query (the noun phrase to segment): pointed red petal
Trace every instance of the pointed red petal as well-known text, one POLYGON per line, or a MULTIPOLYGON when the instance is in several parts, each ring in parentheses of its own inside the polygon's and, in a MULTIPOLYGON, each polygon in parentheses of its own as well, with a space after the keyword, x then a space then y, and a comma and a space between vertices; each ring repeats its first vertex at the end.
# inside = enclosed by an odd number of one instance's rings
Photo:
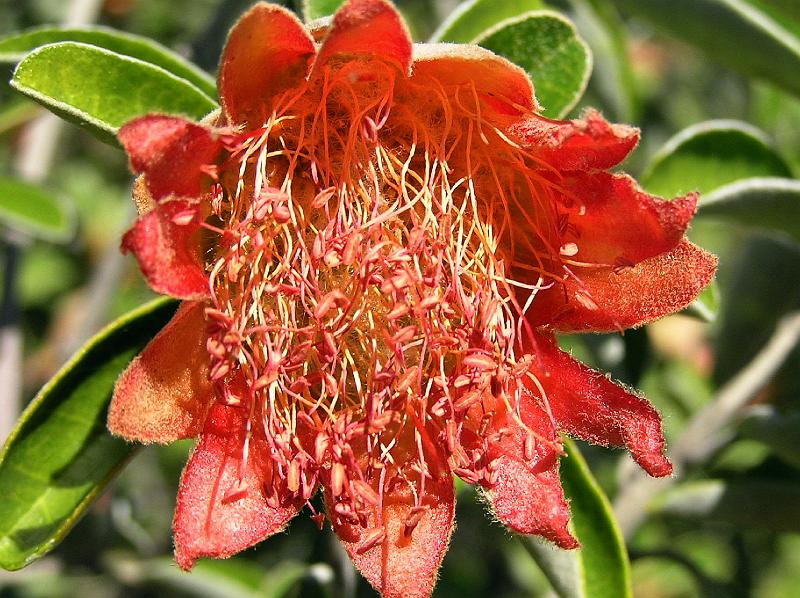
POLYGON ((176 560, 180 567, 188 571, 200 557, 226 558, 259 542, 282 529, 299 512, 299 505, 291 503, 273 509, 267 504, 263 489, 272 465, 267 461, 269 452, 266 441, 255 432, 251 432, 246 463, 242 464, 242 455, 245 437, 245 422, 241 409, 217 404, 211 410, 200 442, 193 452, 181 478, 174 523, 176 560))
POLYGON ((681 239, 696 209, 697 196, 691 195, 669 201, 650 195, 641 190, 633 179, 624 175, 614 175, 604 172, 591 173, 571 172, 556 183, 562 190, 561 213, 568 218, 561 241, 562 247, 573 242, 576 253, 570 253, 570 259, 585 263, 614 266, 631 266, 643 260, 672 250, 681 239))
MULTIPOLYGON (((333 527, 344 547, 359 570, 384 598, 427 598, 431 595, 441 563, 448 546, 454 523, 455 499, 453 481, 446 464, 441 456, 425 454, 432 478, 427 478, 421 500, 422 508, 415 508, 414 497, 407 483, 387 469, 383 477, 378 472, 368 482, 376 496, 382 495, 382 505, 372 507, 367 517, 366 527, 350 522, 338 515, 332 507, 331 491, 326 488, 326 501, 333 527), (380 487, 380 480, 384 480, 383 492, 380 487)), ((398 463, 403 461, 397 455, 398 448, 402 452, 405 441, 401 439, 393 452, 398 463)), ((408 450, 417 450, 413 445, 408 450)))
POLYGON ((531 82, 524 70, 505 59, 477 46, 446 44, 415 44, 414 49, 414 58, 412 81, 423 83, 427 80, 433 79, 445 87, 474 85, 477 92, 487 103, 501 113, 518 116, 521 112, 532 112, 538 109, 531 82))
POLYGON ((589 269, 575 268, 580 284, 570 281, 565 285, 560 284, 538 293, 528 316, 529 322, 535 326, 547 325, 559 331, 613 331, 638 326, 682 309, 688 305, 713 278, 717 263, 716 257, 684 239, 673 250, 638 263, 634 267, 622 270, 610 268, 589 269))
POLYGON ((589 109, 580 120, 556 121, 534 115, 511 127, 511 134, 521 140, 533 155, 560 171, 571 170, 583 171, 608 169, 622 162, 635 147, 639 139, 639 129, 625 125, 610 124, 597 111, 589 109))
POLYGON ((495 485, 486 491, 498 520, 517 533, 539 535, 565 549, 578 548, 578 542, 570 533, 567 526, 570 515, 559 476, 559 463, 556 459, 549 468, 534 474, 521 462, 507 456, 503 456, 498 459, 496 472, 497 478, 495 485))
POLYGON ((242 16, 229 35, 220 65, 219 88, 223 109, 231 125, 249 121, 258 126, 267 119, 273 110, 273 103, 281 94, 302 84, 308 73, 310 63, 316 53, 313 40, 298 19, 287 9, 260 1, 242 16))
POLYGON ((207 411, 213 397, 213 390, 207 379, 209 357, 205 347, 206 327, 203 302, 183 302, 172 319, 132 362, 117 381, 108 416, 108 428, 113 434, 144 443, 164 443, 198 435, 202 429, 207 411))
POLYGON ((386 60, 394 64, 404 73, 408 73, 411 65, 412 43, 409 33, 402 18, 392 4, 385 0, 348 0, 335 14, 331 28, 320 49, 315 66, 315 71, 329 64, 338 57, 346 59, 356 56, 386 60))
MULTIPOLYGON (((593 370, 573 359, 566 353, 557 348, 554 338, 537 335, 533 353, 536 358, 536 376, 544 391, 551 411, 559 428, 569 434, 596 444, 604 445, 626 446, 634 458, 650 475, 658 477, 669 475, 672 471, 672 466, 664 454, 665 443, 659 415, 647 401, 614 383, 602 373, 593 370)), ((530 392, 539 393, 532 386, 530 392)))
POLYGON ((157 205, 155 209, 140 217, 129 231, 123 236, 122 247, 124 252, 133 252, 151 288, 157 292, 179 298, 193 300, 206 298, 209 293, 208 278, 201 264, 201 245, 196 233, 200 227, 201 218, 198 207, 183 201, 172 201, 157 205))
POLYGON ((199 197, 212 181, 207 173, 221 149, 221 145, 205 127, 177 117, 158 115, 148 115, 130 121, 119 130, 118 137, 130 157, 132 168, 138 173, 144 173, 149 191, 157 201, 171 194, 180 197, 199 197))
POLYGON ((570 515, 558 474, 561 443, 553 422, 530 392, 525 389, 519 400, 519 417, 512 416, 501 400, 483 406, 495 414, 484 436, 489 439, 488 459, 495 469, 492 482, 483 481, 488 498, 499 521, 518 533, 540 535, 563 548, 574 548, 579 545, 567 528, 570 515))

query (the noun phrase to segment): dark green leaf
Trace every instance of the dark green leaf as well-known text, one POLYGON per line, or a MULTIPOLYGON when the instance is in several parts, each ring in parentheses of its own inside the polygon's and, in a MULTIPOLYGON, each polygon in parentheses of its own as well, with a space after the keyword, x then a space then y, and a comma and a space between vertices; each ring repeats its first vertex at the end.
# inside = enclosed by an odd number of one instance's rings
POLYGON ((543 114, 552 118, 559 118, 566 114, 580 98, 586 88, 592 67, 591 51, 585 42, 578 34, 573 24, 558 13, 546 11, 535 11, 500 23, 475 40, 482 46, 510 60, 525 69, 533 81, 537 98, 543 107, 543 114))
POLYGON ((71 206, 51 195, 36 185, 5 177, 0 177, 0 222, 11 228, 37 238, 53 241, 65 241, 70 239, 74 232, 75 220, 71 206))
POLYGON ((214 79, 193 64, 164 46, 147 38, 102 27, 95 26, 84 28, 67 28, 49 27, 29 29, 0 39, 0 62, 19 62, 30 52, 41 46, 54 43, 68 41, 84 43, 103 48, 122 55, 129 56, 156 65, 173 74, 190 82, 211 98, 216 97, 216 85, 214 79))
POLYGON ((668 141, 655 155, 642 179, 643 184, 651 193, 671 197, 694 191, 706 193, 726 184, 745 178, 770 176, 781 177, 791 177, 789 167, 770 147, 765 135, 753 126, 743 122, 728 120, 719 120, 700 123, 683 130, 668 141))
POLYGON ((531 537, 526 537, 521 540, 540 566, 561 598, 623 598, 632 596, 629 562, 626 549, 608 500, 593 477, 578 449, 572 441, 566 440, 567 457, 561 460, 561 478, 565 493, 570 502, 572 518, 572 531, 581 544, 581 549, 564 551, 531 537))
POLYGON ((467 0, 459 5, 432 35, 431 41, 466 43, 471 42, 502 21, 517 17, 527 12, 546 8, 546 4, 541 0, 504 0, 500 3, 496 0, 467 0))
POLYGON ((132 118, 153 112, 181 115, 197 120, 202 118, 217 107, 216 103, 194 85, 159 67, 140 60, 89 45, 72 42, 62 42, 41 47, 27 55, 16 68, 11 84, 19 91, 70 121, 85 127, 104 141, 116 143, 115 135, 119 127, 132 118))
POLYGON ((668 491, 654 501, 651 507, 660 513, 694 520, 722 522, 740 526, 784 532, 800 532, 800 485, 795 483, 759 480, 748 480, 731 482, 719 480, 704 480, 693 482, 689 482, 668 491))
MULTIPOLYGON (((631 13, 646 18, 659 28, 698 47, 712 57, 745 74, 768 80, 795 94, 800 96, 800 78, 796 75, 800 69, 800 38, 781 21, 772 18, 768 12, 758 8, 759 1, 748 4, 745 0, 637 0, 614 0, 631 13)), ((760 4, 780 4, 775 0, 761 0, 760 4)))
POLYGON ((722 220, 747 227, 753 227, 771 232, 783 233, 792 237, 795 241, 800 242, 800 181, 782 178, 750 178, 726 185, 703 197, 700 202, 698 215, 722 220))
POLYGON ((119 319, 96 336, 67 363, 41 391, 24 412, 0 455, 0 566, 7 569, 19 569, 47 553, 62 539, 133 453, 134 446, 109 434, 105 426, 106 411, 116 379, 129 362, 167 322, 175 311, 176 303, 172 300, 157 300, 119 319))
POLYGON ((797 438, 800 433, 800 410, 795 410, 784 414, 769 406, 764 405, 753 408, 741 422, 739 428, 740 433, 745 437, 756 440, 764 444, 776 455, 787 463, 800 468, 800 443, 797 438))
POLYGON ((303 13, 306 21, 311 21, 334 14, 339 7, 344 3, 344 0, 303 0, 303 13))

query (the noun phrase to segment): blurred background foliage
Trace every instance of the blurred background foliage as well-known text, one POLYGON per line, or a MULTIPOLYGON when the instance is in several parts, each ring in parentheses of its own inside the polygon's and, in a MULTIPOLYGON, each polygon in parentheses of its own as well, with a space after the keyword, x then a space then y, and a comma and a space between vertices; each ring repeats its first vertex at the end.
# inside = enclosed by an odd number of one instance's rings
MULTIPOLYGON (((794 176, 800 171, 800 105, 797 76, 800 59, 800 10, 794 0, 557 0, 527 3, 527 7, 553 9, 570 20, 591 49, 594 67, 584 95, 569 114, 577 116, 586 105, 599 108, 610 120, 633 123, 643 130, 640 147, 623 167, 652 191, 669 197, 699 188, 705 195, 689 236, 721 257, 717 283, 688 311, 626 334, 567 337, 562 342, 585 361, 642 390, 662 413, 671 453, 681 467, 678 478, 636 500, 630 489, 646 487, 622 452, 580 445, 585 458, 617 511, 631 557, 634 595, 643 597, 746 596, 773 598, 796 596, 800 581, 800 352, 790 346, 763 356, 771 338, 784 334, 800 303, 800 193, 794 176)), ((118 254, 119 237, 136 216, 129 198, 131 181, 124 154, 76 126, 63 129, 51 164, 35 184, 54 220, 32 228, 0 204, 3 295, 1 330, 19 333, 24 350, 19 395, 4 381, 4 436, 12 418, 77 347, 106 323, 152 297, 132 258, 118 254)), ((177 483, 190 443, 143 449, 58 548, 24 571, 0 574, 0 597, 226 596, 371 596, 371 588, 355 573, 330 531, 320 533, 307 517, 296 518, 287 532, 225 562, 200 562, 192 575, 181 574, 172 562, 170 527, 177 483)), ((435 595, 442 597, 510 597, 552 595, 553 589, 524 546, 485 516, 485 507, 469 487, 460 489, 456 528, 435 595)), ((252 2, 245 0, 104 0, 95 23, 155 39, 213 74, 229 27, 252 2)), ((33 123, 46 111, 8 87, 15 63, 0 64, 0 180, 18 182, 20 152, 33 123)), ((64 21, 69 3, 62 0, 0 0, 0 35, 64 21)), ((416 40, 428 40, 458 5, 457 0, 397 0, 416 40)), ((519 61, 532 60, 523 46, 501 45, 519 61)), ((489 13, 526 2, 493 0, 489 13)))

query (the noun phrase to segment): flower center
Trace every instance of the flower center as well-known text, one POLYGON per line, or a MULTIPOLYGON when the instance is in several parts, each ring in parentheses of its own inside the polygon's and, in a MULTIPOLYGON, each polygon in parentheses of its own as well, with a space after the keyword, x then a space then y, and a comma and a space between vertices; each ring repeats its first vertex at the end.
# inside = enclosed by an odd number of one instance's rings
POLYGON ((214 193, 208 227, 220 235, 208 266, 213 305, 206 310, 212 325, 208 348, 220 399, 250 409, 249 427, 263 429, 278 478, 293 497, 309 500, 321 475, 327 477, 337 515, 360 522, 379 498, 384 483, 402 484, 418 500, 425 482, 445 461, 467 481, 491 480, 493 470, 480 446, 465 450, 459 441, 466 427, 479 434, 492 414, 485 406, 501 400, 509 414, 517 413, 521 378, 529 374, 529 362, 519 357, 525 310, 512 287, 524 287, 532 298, 538 287, 511 280, 501 247, 507 208, 500 219, 490 216, 496 205, 478 196, 486 178, 467 163, 450 164, 450 146, 489 142, 480 128, 480 111, 460 111, 457 124, 450 99, 434 98, 435 109, 394 102, 390 92, 361 94, 348 72, 326 73, 321 95, 304 111, 302 100, 275 115, 260 129, 233 138, 214 193), (350 108, 343 113, 341 94, 351 93, 350 108), (382 479, 379 489, 368 480, 382 479))

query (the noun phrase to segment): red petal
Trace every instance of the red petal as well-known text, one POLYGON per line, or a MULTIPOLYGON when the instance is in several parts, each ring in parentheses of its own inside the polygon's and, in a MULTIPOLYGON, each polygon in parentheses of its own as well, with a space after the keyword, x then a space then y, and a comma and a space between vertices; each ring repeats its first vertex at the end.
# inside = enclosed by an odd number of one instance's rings
POLYGON ((559 284, 538 294, 528 315, 529 322, 535 326, 547 325, 561 331, 613 331, 637 326, 678 311, 687 306, 713 278, 717 263, 716 257, 684 239, 673 250, 638 263, 634 267, 622 270, 610 268, 587 269, 575 268, 580 284, 570 281, 565 285, 559 284))
POLYGON ((534 115, 511 127, 510 132, 524 143, 535 156, 558 170, 602 170, 610 168, 622 162, 635 147, 639 139, 639 130, 631 126, 609 124, 597 111, 589 109, 582 119, 563 121, 550 120, 540 116, 534 115))
MULTIPOLYGON (((627 446, 634 458, 649 474, 657 477, 669 475, 673 468, 663 453, 665 444, 659 414, 645 399, 633 394, 610 380, 602 373, 595 371, 576 361, 556 346, 554 338, 537 335, 533 353, 536 358, 536 376, 544 391, 551 411, 559 428, 567 433, 596 444, 604 445, 627 446)), ((530 391, 539 393, 533 386, 530 391)))
POLYGON ((156 292, 184 299, 203 299, 209 295, 208 278, 201 264, 201 244, 196 234, 200 227, 201 218, 198 207, 183 201, 173 201, 157 205, 155 209, 140 217, 129 231, 123 236, 122 247, 124 252, 130 251, 134 253, 149 284, 156 292))
POLYGON ((261 125, 272 112, 274 102, 281 94, 302 84, 308 73, 310 63, 315 53, 313 40, 303 26, 291 12, 279 6, 259 2, 242 16, 229 35, 220 65, 219 88, 223 109, 231 125, 253 120, 252 125, 261 125))
MULTIPOLYGON (((488 459, 495 467, 493 483, 484 482, 486 491, 498 520, 518 533, 540 535, 564 548, 576 548, 578 543, 568 530, 569 509, 565 500, 558 473, 561 442, 553 423, 532 394, 525 389, 519 401, 519 419, 511 415, 502 401, 485 402, 483 411, 495 412, 484 438, 489 438, 488 459)), ((464 446, 468 450, 474 447, 464 446)))
POLYGON ((567 527, 570 515, 559 476, 559 462, 555 459, 549 469, 533 474, 522 462, 503 455, 497 463, 497 479, 495 485, 486 491, 499 521, 518 533, 539 535, 565 549, 578 548, 578 542, 570 533, 567 527))
POLYGON ((434 79, 445 87, 474 85, 477 92, 492 106, 498 111, 506 114, 515 115, 532 112, 538 109, 531 82, 524 70, 505 59, 481 47, 469 45, 439 44, 415 44, 414 49, 414 59, 412 81, 424 83, 426 79, 434 79))
POLYGON ((572 243, 576 245, 577 253, 569 255, 572 260, 599 265, 628 266, 673 249, 681 239, 696 209, 697 196, 692 195, 668 201, 650 195, 639 189, 631 177, 603 172, 592 173, 572 172, 556 183, 561 189, 562 214, 568 217, 568 225, 563 226, 562 246, 572 243))
POLYGON ((200 557, 226 558, 259 542, 282 529, 298 513, 299 507, 296 503, 272 509, 267 503, 263 491, 265 481, 270 479, 271 463, 267 462, 269 452, 265 439, 251 432, 247 462, 242 467, 242 454, 245 435, 245 422, 241 410, 217 404, 211 410, 201 440, 193 452, 182 476, 177 502, 174 525, 175 531, 176 559, 180 567, 188 571, 200 557))
POLYGON ((207 379, 209 356, 205 348, 206 328, 203 302, 183 302, 172 319, 132 362, 117 381, 108 416, 108 428, 114 434, 133 440, 146 443, 158 442, 163 443, 198 435, 202 429, 208 407, 213 397, 213 389, 207 379))
POLYGON ((412 45, 410 35, 402 18, 392 4, 385 0, 348 0, 336 13, 329 33, 323 42, 314 69, 322 68, 338 57, 349 58, 356 56, 367 58, 378 58, 392 62, 404 73, 408 73, 411 65, 412 45))
MULTIPOLYGON (((383 478, 378 472, 368 481, 376 495, 382 495, 382 503, 370 509, 365 527, 347 521, 334 512, 330 489, 326 489, 326 501, 333 527, 344 547, 359 570, 384 598, 426 598, 430 596, 453 529, 455 504, 454 485, 447 465, 435 446, 429 446, 425 453, 431 477, 426 479, 423 493, 420 489, 422 509, 414 511, 415 500, 407 482, 403 481, 390 470, 386 470, 383 478), (412 518, 417 521, 415 526, 407 527, 412 518), (377 535, 384 535, 381 542, 374 541, 377 535), (380 486, 381 478, 384 482, 382 493, 380 486)), ((417 451, 412 435, 404 435, 392 451, 397 463, 403 463, 403 451, 417 451)))
POLYGON ((130 156, 132 168, 137 172, 145 173, 148 187, 153 197, 158 200, 170 195, 181 197, 200 197, 211 181, 208 172, 221 148, 221 144, 204 127, 177 117, 158 115, 148 115, 130 121, 119 130, 118 137, 130 156))

